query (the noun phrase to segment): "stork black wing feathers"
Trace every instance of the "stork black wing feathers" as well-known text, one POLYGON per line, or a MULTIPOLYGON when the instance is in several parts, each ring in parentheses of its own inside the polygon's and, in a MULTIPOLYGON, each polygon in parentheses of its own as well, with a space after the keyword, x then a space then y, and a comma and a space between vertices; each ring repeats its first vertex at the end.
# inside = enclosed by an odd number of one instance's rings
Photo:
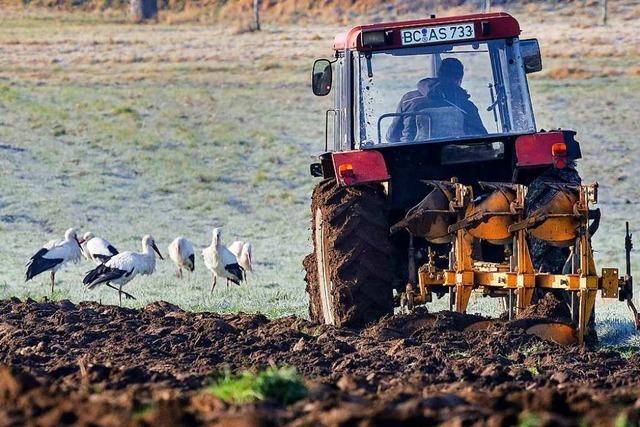
POLYGON ((195 267, 195 256, 196 255, 192 254, 187 258, 190 260, 191 264, 189 269, 192 273, 194 271, 195 267))
POLYGON ((232 274, 235 278, 229 278, 229 280, 238 285, 240 285, 240 283, 243 279, 243 268, 237 263, 232 263, 234 264, 229 264, 225 265, 225 270, 232 274))
POLYGON ((94 254, 93 257, 94 258, 98 260, 103 264, 107 262, 111 258, 119 253, 118 251, 113 245, 109 244, 107 247, 108 252, 109 250, 109 255, 101 254, 94 254))
POLYGON ((103 273, 110 269, 102 264, 91 270, 87 273, 83 279, 83 284, 88 285, 96 279, 103 273))
MULTIPOLYGON (((48 249, 44 248, 42 248, 36 252, 30 259, 30 261, 37 259, 37 258, 41 258, 44 254, 48 252, 48 249)), ((32 262, 28 262, 30 263, 32 262)))
POLYGON ((61 263, 64 259, 56 258, 52 259, 44 258, 44 256, 49 250, 45 248, 42 248, 32 256, 27 264, 26 277, 26 281, 28 281, 37 275, 53 268, 57 265, 61 263))
POLYGON ((106 255, 98 254, 94 254, 93 256, 94 258, 99 260, 102 264, 106 263, 109 259, 111 259, 113 255, 106 255))
POLYGON ((87 273, 87 274, 83 280, 83 284, 84 284, 90 289, 92 289, 101 283, 105 283, 110 281, 115 280, 127 274, 128 272, 124 270, 120 270, 115 268, 108 267, 103 264, 101 264, 93 270, 87 273))

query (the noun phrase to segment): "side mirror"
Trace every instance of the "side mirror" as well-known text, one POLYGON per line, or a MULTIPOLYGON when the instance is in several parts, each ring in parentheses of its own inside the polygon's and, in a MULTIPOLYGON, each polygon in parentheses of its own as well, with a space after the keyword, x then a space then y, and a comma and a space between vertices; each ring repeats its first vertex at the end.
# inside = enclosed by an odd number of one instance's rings
POLYGON ((520 49, 523 60, 524 65, 525 73, 532 73, 537 72, 542 70, 542 61, 539 44, 537 39, 529 39, 525 40, 520 40, 520 49))
POLYGON ((326 59, 319 59, 314 62, 312 72, 312 87, 313 93, 317 96, 325 96, 330 93, 332 85, 332 66, 330 61, 326 59))

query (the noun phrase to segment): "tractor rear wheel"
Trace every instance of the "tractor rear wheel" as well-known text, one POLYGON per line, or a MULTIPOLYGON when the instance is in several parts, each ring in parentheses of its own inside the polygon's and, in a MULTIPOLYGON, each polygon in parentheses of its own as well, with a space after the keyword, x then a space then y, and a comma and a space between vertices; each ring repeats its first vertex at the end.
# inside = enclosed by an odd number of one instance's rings
POLYGON ((327 179, 318 184, 313 192, 311 208, 314 252, 306 257, 303 263, 306 271, 307 290, 310 302, 309 309, 311 319, 319 323, 356 327, 363 326, 393 312, 392 275, 392 247, 389 240, 389 227, 386 215, 384 191, 380 185, 366 185, 354 187, 339 187, 334 179, 327 179))

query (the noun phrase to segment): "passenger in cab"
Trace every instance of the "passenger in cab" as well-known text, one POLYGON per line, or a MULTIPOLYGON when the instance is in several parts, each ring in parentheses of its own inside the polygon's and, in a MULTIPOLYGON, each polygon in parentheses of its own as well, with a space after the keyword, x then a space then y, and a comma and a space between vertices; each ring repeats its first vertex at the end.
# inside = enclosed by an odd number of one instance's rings
POLYGON ((464 74, 464 67, 460 60, 453 58, 445 58, 438 69, 436 78, 426 78, 419 81, 416 90, 406 93, 402 98, 397 109, 397 113, 417 113, 409 115, 403 115, 395 117, 387 133, 387 141, 392 142, 410 142, 441 137, 448 137, 480 135, 486 135, 487 131, 483 124, 476 106, 469 100, 470 96, 466 90, 461 87, 464 74), (429 121, 428 125, 424 125, 425 118, 429 121))

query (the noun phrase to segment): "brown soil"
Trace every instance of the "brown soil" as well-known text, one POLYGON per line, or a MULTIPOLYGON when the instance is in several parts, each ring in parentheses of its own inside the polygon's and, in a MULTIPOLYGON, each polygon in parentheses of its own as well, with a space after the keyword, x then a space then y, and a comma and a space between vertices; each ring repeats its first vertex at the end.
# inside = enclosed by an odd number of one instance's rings
POLYGON ((550 293, 546 293, 536 304, 532 304, 521 312, 517 317, 521 319, 526 318, 548 318, 552 320, 571 322, 571 315, 567 305, 556 298, 550 293))
POLYGON ((262 315, 190 313, 163 301, 138 310, 89 303, 73 304, 68 301, 38 303, 14 299, 0 302, 0 395, 0 425, 59 425, 63 424, 126 425, 292 425, 363 426, 407 424, 414 425, 512 425, 535 418, 547 425, 613 425, 617 419, 637 424, 640 414, 640 355, 625 358, 615 351, 594 351, 563 347, 542 341, 506 324, 484 331, 464 331, 463 326, 475 318, 454 313, 428 314, 422 310, 410 315, 389 317, 361 331, 320 326, 292 317, 269 321, 262 315), (308 381, 310 396, 287 408, 268 402, 244 406, 228 405, 201 390, 223 369, 235 371, 271 365, 294 365, 308 381))

